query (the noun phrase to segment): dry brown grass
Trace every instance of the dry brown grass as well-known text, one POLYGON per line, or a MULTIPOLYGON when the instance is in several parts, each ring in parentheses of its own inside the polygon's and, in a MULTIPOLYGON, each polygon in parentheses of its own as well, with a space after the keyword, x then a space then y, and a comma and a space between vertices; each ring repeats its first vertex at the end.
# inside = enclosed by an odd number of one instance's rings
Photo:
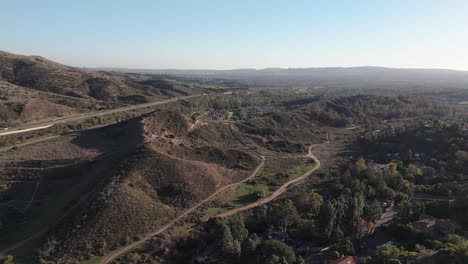
MULTIPOLYGON (((193 128, 192 120, 178 113, 162 110, 140 121, 130 122, 122 133, 130 129, 147 138, 134 145, 135 150, 118 164, 113 164, 104 180, 82 206, 48 237, 58 242, 52 253, 42 255, 46 258, 66 262, 86 258, 88 254, 99 255, 126 244, 156 228, 166 222, 176 214, 208 196, 220 187, 247 177, 258 161, 253 155, 237 149, 233 149, 222 140, 214 143, 218 146, 200 145, 204 141, 197 138, 195 131, 201 127, 193 128), (163 129, 165 133, 158 133, 163 129)), ((218 130, 210 131, 214 133, 225 133, 226 126, 217 126, 218 130)), ((126 138, 122 134, 118 138, 126 138)), ((112 131, 108 129, 107 136, 112 131)))

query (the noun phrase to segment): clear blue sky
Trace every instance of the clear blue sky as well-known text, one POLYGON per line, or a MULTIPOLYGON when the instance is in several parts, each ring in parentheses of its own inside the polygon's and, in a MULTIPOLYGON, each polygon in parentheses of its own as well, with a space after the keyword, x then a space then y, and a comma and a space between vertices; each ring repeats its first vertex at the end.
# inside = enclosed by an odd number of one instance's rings
POLYGON ((86 67, 170 68, 214 69, 288 67, 356 66, 369 65, 399 67, 468 69, 468 1, 458 0, 319 0, 289 1, 261 0, 186 0, 143 0, 137 1, 105 0, 2 0, 0 4, 0 50, 27 55, 40 55, 65 64, 86 67))

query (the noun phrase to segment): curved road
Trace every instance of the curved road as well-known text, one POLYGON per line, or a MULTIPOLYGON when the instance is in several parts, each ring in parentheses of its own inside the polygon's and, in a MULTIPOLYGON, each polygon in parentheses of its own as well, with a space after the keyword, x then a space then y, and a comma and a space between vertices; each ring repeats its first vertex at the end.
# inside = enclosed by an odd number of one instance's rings
POLYGON ((262 159, 260 163, 249 176, 249 177, 239 182, 234 183, 224 186, 213 193, 209 196, 193 206, 188 209, 174 219, 167 223, 163 226, 157 230, 147 235, 141 239, 125 246, 113 252, 104 259, 100 264, 106 264, 112 261, 122 254, 135 247, 149 240, 154 236, 159 234, 165 231, 174 225, 175 223, 191 213, 207 202, 208 202, 214 198, 219 194, 229 188, 235 187, 243 183, 248 181, 254 177, 263 167, 265 163, 265 157, 260 155, 261 159, 262 159))
MULTIPOLYGON (((287 182, 277 189, 273 194, 254 203, 220 214, 216 217, 228 217, 233 215, 239 212, 254 208, 262 205, 271 201, 277 197, 285 192, 289 186, 306 178, 312 173, 321 167, 321 162, 315 156, 312 152, 312 148, 318 144, 310 145, 307 156, 308 157, 315 161, 315 167, 310 170, 302 175, 302 176, 295 179, 287 182)), ((329 143, 328 141, 325 143, 329 143)), ((322 144, 324 143, 319 143, 322 144)))

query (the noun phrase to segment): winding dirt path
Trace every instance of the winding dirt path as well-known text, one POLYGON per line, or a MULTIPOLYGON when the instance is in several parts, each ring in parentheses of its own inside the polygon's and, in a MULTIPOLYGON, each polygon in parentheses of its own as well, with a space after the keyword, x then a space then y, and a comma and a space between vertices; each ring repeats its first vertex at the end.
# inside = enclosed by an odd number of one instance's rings
POLYGON ((24 214, 30 207, 35 200, 37 193, 42 182, 44 177, 42 176, 41 176, 40 180, 37 182, 35 188, 31 197, 31 198, 28 203, 25 207, 21 212, 24 214))
MULTIPOLYGON (((155 236, 167 230, 177 222, 200 207, 202 205, 216 197, 219 194, 227 189, 238 186, 242 183, 246 182, 253 178, 263 167, 265 163, 265 156, 246 144, 233 133, 231 125, 229 123, 229 129, 232 135, 241 143, 246 147, 256 152, 260 156, 262 160, 261 162, 250 175, 249 177, 239 182, 227 185, 219 189, 203 200, 185 211, 180 215, 163 226, 159 229, 152 233, 147 235, 143 238, 128 245, 113 252, 104 259, 100 264, 108 264, 122 254, 143 243, 155 236)), ((320 143, 309 146, 307 157, 311 158, 315 162, 315 166, 310 170, 299 177, 284 184, 270 196, 249 205, 226 212, 217 216, 218 217, 225 217, 233 215, 241 211, 244 211, 252 208, 257 207, 269 202, 285 192, 289 186, 302 180, 321 167, 321 163, 312 152, 312 148, 317 145, 325 143, 320 143)), ((328 140, 325 144, 330 142, 328 140)))
POLYGON ((265 156, 260 156, 262 160, 259 164, 249 176, 249 177, 239 182, 234 183, 224 186, 213 193, 209 196, 188 209, 178 216, 157 230, 147 235, 141 239, 125 246, 113 252, 104 259, 100 264, 105 264, 109 263, 115 259, 122 254, 135 247, 149 240, 153 237, 165 231, 171 227, 177 222, 196 210, 201 206, 206 203, 210 201, 214 198, 219 194, 227 189, 238 186, 242 183, 246 182, 253 178, 264 166, 265 162, 265 156))
MULTIPOLYGON (((309 147, 307 157, 311 158, 315 163, 315 167, 310 170, 299 177, 293 180, 289 181, 284 184, 279 188, 271 195, 258 201, 243 207, 237 208, 218 215, 217 217, 228 217, 243 211, 257 207, 269 202, 285 192, 289 186, 298 182, 306 178, 312 173, 321 167, 321 163, 312 152, 312 148, 318 144, 314 144, 309 147)), ((329 143, 328 141, 325 143, 329 143)), ((324 143, 319 143, 322 144, 324 143)))

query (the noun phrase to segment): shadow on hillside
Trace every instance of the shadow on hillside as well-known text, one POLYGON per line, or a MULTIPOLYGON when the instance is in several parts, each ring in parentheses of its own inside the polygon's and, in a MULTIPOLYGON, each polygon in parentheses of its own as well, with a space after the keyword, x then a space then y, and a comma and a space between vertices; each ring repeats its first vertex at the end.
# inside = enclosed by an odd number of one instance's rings
POLYGON ((103 153, 108 153, 116 151, 129 150, 133 150, 143 142, 144 136, 143 129, 136 118, 121 123, 115 124, 100 128, 92 129, 80 132, 78 136, 73 139, 72 143, 80 147, 80 148, 96 150, 103 153))

